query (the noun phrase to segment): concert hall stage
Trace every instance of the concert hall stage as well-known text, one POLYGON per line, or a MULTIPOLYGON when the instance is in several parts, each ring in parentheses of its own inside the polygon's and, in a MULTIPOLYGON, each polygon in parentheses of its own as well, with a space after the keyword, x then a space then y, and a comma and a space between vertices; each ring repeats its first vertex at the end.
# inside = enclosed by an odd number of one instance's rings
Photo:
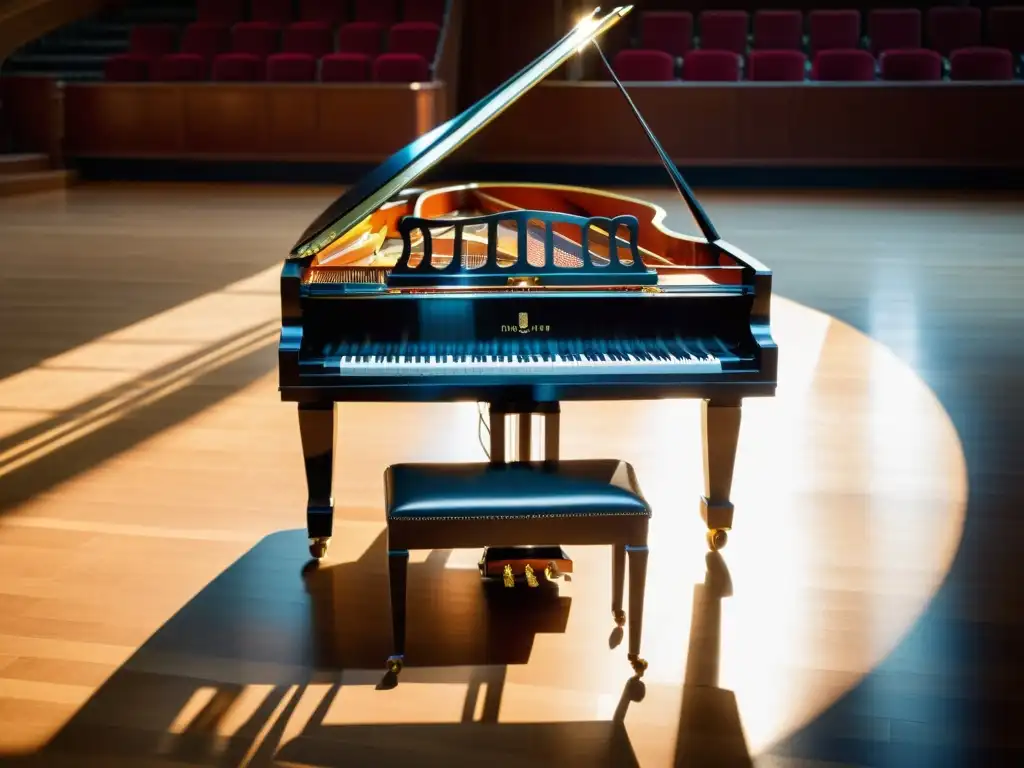
MULTIPOLYGON (((482 460, 476 404, 346 404, 339 407, 333 543, 325 560, 311 566, 306 548, 304 479, 294 405, 280 402, 277 390, 280 261, 310 217, 336 195, 332 188, 89 183, 66 191, 0 200, 0 585, 0 766, 293 765, 300 766, 509 765, 950 765, 1002 762, 1020 742, 1021 678, 1020 434, 1021 244, 1024 209, 1020 196, 884 192, 708 192, 700 195, 723 235, 774 271, 773 332, 780 349, 778 396, 746 402, 734 483, 735 523, 727 548, 709 556, 698 508, 702 481, 699 401, 563 404, 562 457, 620 457, 632 463, 653 509, 643 655, 651 663, 641 686, 633 682, 610 613, 611 559, 606 549, 571 548, 576 570, 555 596, 527 589, 484 591, 475 568, 479 551, 414 553, 410 569, 408 664, 396 688, 379 688, 390 647, 382 476, 386 464, 411 460, 482 460)), ((640 195, 669 208, 669 224, 691 231, 684 207, 662 189, 640 195)))

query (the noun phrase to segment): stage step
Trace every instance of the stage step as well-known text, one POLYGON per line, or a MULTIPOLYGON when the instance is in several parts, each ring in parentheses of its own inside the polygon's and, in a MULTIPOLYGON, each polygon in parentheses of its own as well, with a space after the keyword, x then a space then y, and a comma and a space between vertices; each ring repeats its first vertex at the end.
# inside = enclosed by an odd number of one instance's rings
POLYGON ((48 156, 44 154, 0 154, 0 176, 17 175, 23 175, 50 170, 50 161, 48 156))
POLYGON ((72 184, 76 174, 69 170, 47 170, 27 173, 0 174, 0 197, 22 194, 57 190, 66 188, 72 184))

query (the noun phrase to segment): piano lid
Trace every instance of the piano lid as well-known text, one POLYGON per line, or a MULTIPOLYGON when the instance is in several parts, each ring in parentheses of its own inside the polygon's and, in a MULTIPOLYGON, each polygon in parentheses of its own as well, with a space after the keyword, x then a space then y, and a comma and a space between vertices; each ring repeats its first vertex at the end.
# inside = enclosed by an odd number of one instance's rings
POLYGON ((303 258, 318 253, 352 228, 456 149, 587 44, 613 26, 631 10, 633 6, 619 6, 602 16, 597 8, 556 44, 489 94, 463 112, 408 144, 378 166, 338 198, 309 226, 291 252, 291 258, 303 258))

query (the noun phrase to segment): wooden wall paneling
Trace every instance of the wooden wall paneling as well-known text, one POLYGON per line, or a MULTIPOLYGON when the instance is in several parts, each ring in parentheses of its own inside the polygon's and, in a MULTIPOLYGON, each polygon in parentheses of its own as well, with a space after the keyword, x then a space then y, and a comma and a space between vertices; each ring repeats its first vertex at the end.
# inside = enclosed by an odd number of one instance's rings
POLYGON ((268 89, 261 85, 212 83, 183 89, 186 138, 186 152, 193 154, 206 154, 226 156, 262 156, 270 150, 268 139, 269 125, 268 89))
POLYGON ((66 84, 64 91, 65 149, 68 155, 154 156, 182 155, 186 150, 183 116, 183 87, 172 84, 96 83, 66 84))
POLYGON ((317 93, 322 86, 301 84, 290 87, 272 88, 265 91, 266 103, 265 103, 267 126, 266 135, 266 150, 271 153, 285 155, 296 153, 308 154, 310 137, 316 136, 320 122, 320 100, 317 93))
POLYGON ((14 152, 44 153, 50 156, 52 163, 56 166, 60 165, 64 129, 63 122, 63 91, 54 79, 41 77, 5 77, 0 80, 0 99, 3 103, 4 119, 14 152))

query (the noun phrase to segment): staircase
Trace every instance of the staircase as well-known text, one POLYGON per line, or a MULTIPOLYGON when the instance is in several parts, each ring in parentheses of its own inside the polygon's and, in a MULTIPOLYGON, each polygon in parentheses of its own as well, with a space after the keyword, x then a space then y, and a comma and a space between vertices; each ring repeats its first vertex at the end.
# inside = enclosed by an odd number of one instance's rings
POLYGON ((50 160, 45 154, 0 154, 0 197, 31 192, 46 191, 67 188, 74 178, 73 172, 65 170, 55 170, 51 168, 50 160))
POLYGON ((133 25, 151 23, 170 23, 184 25, 195 20, 195 0, 132 0, 120 7, 68 25, 24 46, 4 62, 0 75, 37 76, 55 77, 66 82, 77 82, 102 80, 105 60, 111 55, 127 51, 130 31, 133 25))

